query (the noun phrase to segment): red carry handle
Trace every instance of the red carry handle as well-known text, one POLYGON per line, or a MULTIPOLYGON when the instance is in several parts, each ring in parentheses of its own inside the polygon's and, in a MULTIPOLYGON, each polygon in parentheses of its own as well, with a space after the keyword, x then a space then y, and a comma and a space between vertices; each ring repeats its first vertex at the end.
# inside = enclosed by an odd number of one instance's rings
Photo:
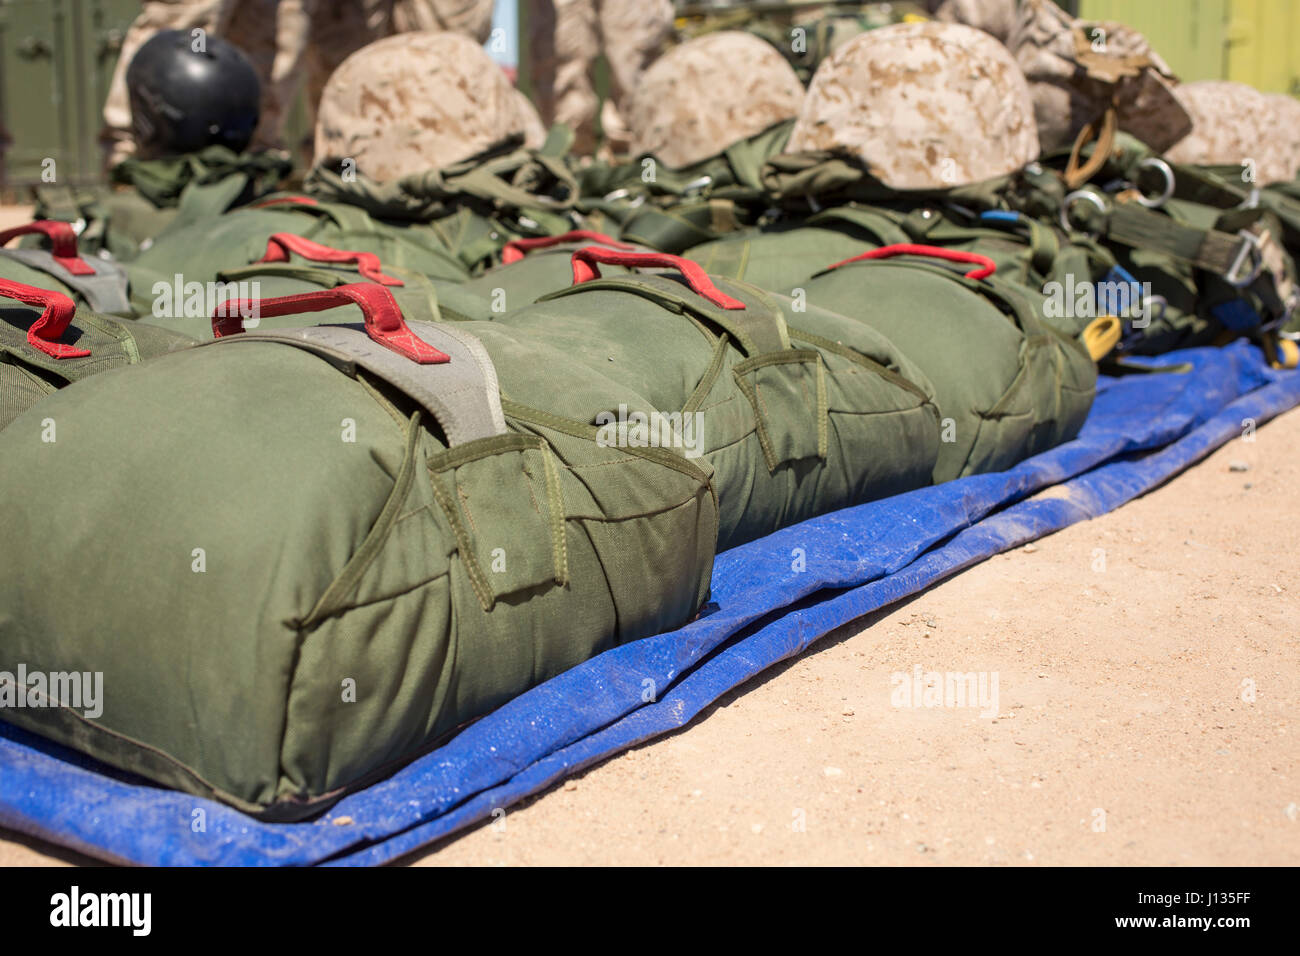
POLYGON ((827 268, 834 269, 856 261, 887 258, 899 255, 918 255, 977 265, 981 267, 965 273, 965 278, 976 279, 983 279, 995 274, 997 264, 991 259, 980 254, 927 245, 902 243, 877 248, 838 262, 827 268))
POLYGON ((69 223, 58 220, 35 220, 35 221, 0 232, 0 246, 7 244, 11 239, 28 234, 43 234, 50 240, 52 254, 57 263, 74 275, 94 275, 94 269, 78 255, 76 235, 69 223))
POLYGON ((293 195, 287 196, 274 197, 257 203, 250 204, 248 208, 262 208, 276 205, 287 204, 314 206, 320 205, 317 200, 306 196, 293 195))
POLYGON ((30 305, 39 305, 43 307, 42 315, 28 328, 27 342, 38 350, 56 359, 89 357, 90 351, 57 342, 75 316, 76 306, 72 299, 56 291, 43 289, 0 278, 0 296, 15 299, 30 305))
POLYGON ((404 281, 382 274, 382 265, 377 255, 367 252, 341 250, 318 243, 299 235, 281 232, 269 237, 265 254, 259 263, 288 262, 291 252, 312 261, 331 263, 356 263, 361 276, 383 285, 394 286, 404 286, 404 281))
POLYGON ((354 283, 305 293, 262 299, 229 300, 217 306, 211 319, 214 338, 243 332, 243 315, 250 313, 270 317, 309 312, 317 312, 354 303, 363 313, 366 332, 373 341, 419 364, 440 364, 450 362, 449 356, 417 337, 406 324, 398 304, 389 290, 381 285, 370 283, 354 283))
POLYGON ((524 258, 527 252, 535 249, 544 248, 568 242, 581 241, 598 242, 617 249, 635 251, 635 246, 614 239, 602 233, 589 230, 574 230, 560 235, 544 237, 509 240, 502 249, 502 264, 511 264, 524 258))
POLYGON ((670 254, 651 252, 625 252, 605 249, 598 246, 589 246, 576 250, 572 255, 573 280, 575 285, 601 277, 597 264, 610 264, 631 267, 664 267, 679 269, 692 291, 725 310, 742 310, 746 308, 744 303, 725 294, 715 286, 700 265, 690 260, 670 254))

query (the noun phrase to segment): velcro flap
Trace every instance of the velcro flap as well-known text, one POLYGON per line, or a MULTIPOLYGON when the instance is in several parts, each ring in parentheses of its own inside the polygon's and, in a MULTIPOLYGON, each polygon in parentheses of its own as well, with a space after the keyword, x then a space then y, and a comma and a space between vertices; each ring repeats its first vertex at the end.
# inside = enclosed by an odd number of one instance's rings
POLYGON ((733 375, 754 410, 758 434, 769 472, 785 463, 810 458, 826 458, 828 446, 828 404, 825 371, 820 354, 814 350, 791 349, 750 358, 733 367, 733 375))
POLYGON ((542 587, 564 586, 568 580, 565 514, 557 464, 548 444, 538 436, 511 434, 488 438, 447 452, 429 461, 433 491, 457 538, 460 555, 472 585, 485 611, 490 611, 498 599, 542 587))

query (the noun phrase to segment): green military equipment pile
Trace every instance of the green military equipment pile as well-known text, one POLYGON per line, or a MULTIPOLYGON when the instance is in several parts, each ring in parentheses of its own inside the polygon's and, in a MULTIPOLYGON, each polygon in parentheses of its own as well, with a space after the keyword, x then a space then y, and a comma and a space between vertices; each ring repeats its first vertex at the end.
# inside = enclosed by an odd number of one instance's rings
POLYGON ((129 241, 107 228, 78 237, 55 216, 3 236, 32 244, 0 254, 0 452, 7 495, 0 496, 0 669, 102 672, 104 711, 93 719, 59 703, 0 716, 121 769, 273 819, 308 818, 531 687, 611 647, 687 624, 707 602, 714 554, 819 514, 971 474, 998 471, 1076 437, 1092 403, 1099 364, 1122 372, 1127 356, 1249 335, 1279 364, 1294 364, 1300 217, 1296 182, 1244 188, 1221 166, 1174 163, 1102 122, 1070 151, 1040 155, 1027 83, 1009 53, 988 35, 954 24, 912 23, 869 30, 824 57, 807 100, 713 148, 601 166, 567 155, 563 130, 531 147, 507 113, 498 140, 431 168, 409 166, 374 180, 339 155, 322 155, 299 192, 267 192, 271 167, 221 157, 234 181, 212 175, 213 157, 168 164, 191 175, 163 191, 175 213, 129 241), (887 88, 875 112, 928 118, 927 161, 827 126, 818 110, 863 50, 913 66, 950 41, 963 51, 905 105, 887 88), (963 111, 988 117, 983 100, 1017 104, 977 131, 948 123, 963 111), (981 154, 978 175, 951 157, 961 148, 981 154))

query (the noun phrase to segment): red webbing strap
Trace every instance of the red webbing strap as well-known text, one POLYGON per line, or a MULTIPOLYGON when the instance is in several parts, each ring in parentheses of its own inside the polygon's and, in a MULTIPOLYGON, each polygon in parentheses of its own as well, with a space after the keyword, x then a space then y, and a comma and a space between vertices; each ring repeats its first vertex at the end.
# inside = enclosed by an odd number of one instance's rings
POLYGON ((218 338, 243 332, 243 316, 248 314, 271 317, 310 312, 317 312, 354 303, 362 310, 366 333, 373 341, 419 364, 442 364, 450 361, 450 357, 417 337, 406 325, 399 306, 391 293, 384 286, 371 283, 354 283, 311 292, 264 299, 231 300, 217 306, 212 317, 213 335, 218 338))
POLYGON ((635 246, 614 239, 602 233, 590 230, 574 230, 560 235, 536 238, 516 239, 507 242, 502 250, 502 264, 508 265, 523 259, 528 251, 552 246, 568 242, 581 241, 597 242, 618 249, 633 251, 635 246))
POLYGON ((833 264, 827 269, 834 269, 856 261, 887 258, 900 255, 918 255, 977 265, 981 267, 965 273, 965 278, 976 279, 984 279, 994 274, 996 270, 996 263, 988 257, 975 253, 921 244, 900 243, 873 249, 833 264))
POLYGON ((330 263, 356 263, 361 276, 383 285, 394 286, 404 286, 404 281, 382 274, 382 265, 377 255, 372 253, 337 249, 291 233, 276 233, 269 237, 266 251, 259 263, 288 262, 291 252, 312 261, 330 263))
POLYGON ((58 220, 37 220, 35 221, 0 232, 0 246, 7 244, 11 239, 28 234, 43 234, 50 240, 52 254, 57 263, 74 275, 95 275, 93 268, 78 255, 76 235, 69 223, 58 220))
POLYGON ((27 331, 27 341, 34 348, 56 359, 90 357, 90 351, 57 342, 74 317, 76 308, 73 300, 59 292, 43 289, 0 278, 0 296, 15 299, 26 304, 43 306, 43 312, 27 331))
POLYGON ((318 201, 313 198, 305 196, 292 195, 271 198, 257 203, 250 204, 248 208, 262 208, 276 205, 291 204, 313 206, 319 205, 318 201))
POLYGON ((721 308, 729 310, 745 310, 746 304, 727 295, 716 287, 700 265, 688 259, 664 253, 646 252, 624 252, 606 249, 596 246, 588 246, 575 251, 572 255, 573 278, 575 285, 601 277, 597 264, 609 264, 630 267, 662 267, 678 269, 692 291, 721 308))

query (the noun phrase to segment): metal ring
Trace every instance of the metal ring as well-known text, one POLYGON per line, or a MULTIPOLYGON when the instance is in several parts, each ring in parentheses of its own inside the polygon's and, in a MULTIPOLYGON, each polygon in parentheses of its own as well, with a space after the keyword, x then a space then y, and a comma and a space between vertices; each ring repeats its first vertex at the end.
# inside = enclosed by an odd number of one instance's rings
MULTIPOLYGON (((1098 211, 1104 215, 1107 211, 1105 204, 1094 192, 1088 190, 1080 189, 1066 195, 1062 202, 1059 215, 1059 220, 1062 227, 1067 233, 1077 231, 1071 224, 1069 218, 1069 209, 1077 199, 1089 202, 1096 207, 1098 211)), ((1100 233, 1090 233, 1095 237, 1100 233)))
POLYGON ((1244 241, 1228 271, 1223 277, 1226 282, 1235 288, 1243 288, 1253 283, 1263 271, 1264 265, 1261 242, 1255 234, 1243 229, 1237 233, 1244 241), (1252 260, 1251 271, 1244 278, 1237 275, 1248 257, 1252 260))
POLYGON ((1156 157, 1149 157, 1140 161, 1137 165, 1137 170, 1156 169, 1164 176, 1165 184, 1163 189, 1157 197, 1150 198, 1141 193, 1140 188, 1137 200, 1140 204, 1149 208, 1161 208, 1174 193, 1176 181, 1174 172, 1169 164, 1163 159, 1156 157))

